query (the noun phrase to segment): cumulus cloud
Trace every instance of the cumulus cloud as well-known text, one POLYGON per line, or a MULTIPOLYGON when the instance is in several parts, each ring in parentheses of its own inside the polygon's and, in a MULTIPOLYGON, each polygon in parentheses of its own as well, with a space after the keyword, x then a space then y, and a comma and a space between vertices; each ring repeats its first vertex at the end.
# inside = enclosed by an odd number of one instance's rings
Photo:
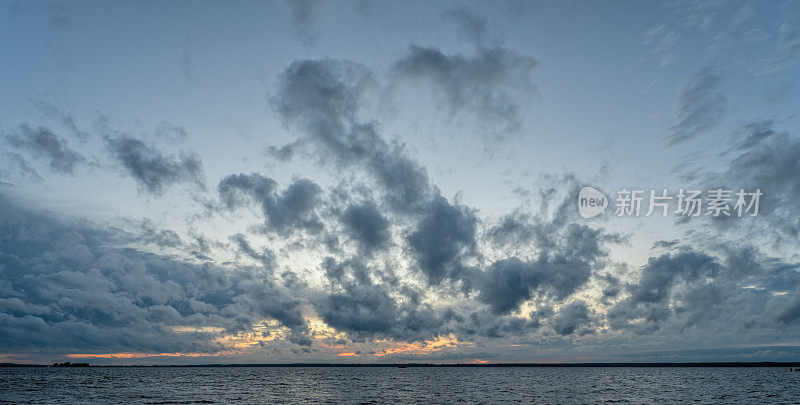
POLYGON ((551 323, 554 331, 560 335, 564 336, 572 334, 582 326, 590 322, 591 320, 587 304, 583 301, 576 301, 562 307, 553 318, 551 323))
POLYGON ((349 235, 358 242, 364 251, 369 252, 383 247, 390 242, 391 236, 389 223, 385 216, 379 210, 375 203, 370 201, 360 204, 351 203, 342 214, 341 219, 349 235))
POLYGON ((163 192, 166 186, 179 183, 192 183, 202 188, 204 184, 202 164, 198 157, 193 154, 183 154, 179 156, 167 155, 135 138, 122 136, 118 137, 105 137, 106 144, 116 162, 136 181, 139 186, 140 190, 157 196, 163 192))
MULTIPOLYGON (((592 274, 592 267, 600 264, 606 253, 602 246, 607 242, 618 242, 617 237, 585 225, 574 224, 567 209, 573 205, 559 200, 556 219, 536 223, 510 224, 512 220, 526 221, 529 217, 509 218, 504 226, 490 231, 490 237, 499 240, 511 240, 513 235, 502 235, 509 232, 524 234, 539 250, 533 259, 508 258, 499 260, 483 269, 480 265, 478 219, 474 210, 464 205, 448 201, 431 182, 424 168, 403 150, 385 141, 373 122, 363 120, 360 114, 374 80, 370 70, 348 61, 323 60, 294 62, 280 77, 279 90, 272 103, 286 125, 304 134, 293 144, 311 148, 318 156, 321 164, 360 169, 379 186, 375 191, 382 199, 382 204, 374 206, 397 223, 407 224, 405 241, 416 271, 428 285, 437 286, 447 283, 461 286, 461 291, 477 293, 479 302, 486 304, 496 314, 507 314, 518 308, 521 303, 539 294, 557 300, 563 300, 587 283, 592 274)), ((327 267, 326 274, 338 280, 344 270, 341 266, 327 267)), ((355 233, 351 222, 349 231, 362 241, 375 239, 355 233)), ((370 207, 371 218, 379 217, 370 207)))
POLYGON ((467 207, 452 205, 443 198, 439 197, 430 202, 430 206, 426 207, 426 213, 408 238, 408 242, 414 253, 421 270, 431 284, 438 284, 447 278, 458 280, 463 269, 462 260, 464 255, 468 254, 474 249, 475 243, 477 219, 467 207))
POLYGON ((222 201, 229 210, 254 202, 259 205, 266 220, 266 226, 265 231, 271 231, 283 235, 289 235, 297 229, 303 229, 311 233, 319 233, 324 226, 316 213, 316 209, 319 204, 320 187, 309 179, 299 179, 280 192, 276 190, 277 185, 274 180, 256 173, 225 176, 218 185, 217 190, 222 201))
POLYGON ((451 309, 433 308, 420 302, 415 292, 408 288, 399 288, 394 282, 380 281, 383 276, 358 259, 339 261, 328 257, 322 264, 330 284, 329 289, 314 300, 315 308, 325 322, 338 330, 347 332, 352 340, 361 340, 368 338, 386 338, 415 341, 421 341, 452 332, 455 325, 446 326, 458 318, 451 309))
POLYGON ((563 228, 553 228, 552 223, 538 226, 548 226, 555 235, 548 235, 547 240, 539 240, 540 249, 537 259, 524 261, 516 257, 504 259, 495 262, 484 271, 474 274, 475 280, 474 285, 479 293, 478 300, 487 303, 495 313, 508 313, 517 309, 521 303, 531 299, 536 292, 560 300, 567 298, 587 282, 592 275, 594 266, 599 264, 607 254, 603 247, 604 242, 616 242, 616 236, 605 234, 603 230, 572 223, 563 228))

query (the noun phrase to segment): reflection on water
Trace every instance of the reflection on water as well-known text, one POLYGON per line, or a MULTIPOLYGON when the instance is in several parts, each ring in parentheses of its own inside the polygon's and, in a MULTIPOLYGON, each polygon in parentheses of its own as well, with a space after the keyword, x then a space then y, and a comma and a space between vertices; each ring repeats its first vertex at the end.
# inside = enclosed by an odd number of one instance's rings
POLYGON ((540 403, 657 402, 680 403, 692 402, 757 403, 797 403, 800 399, 800 373, 789 372, 787 368, 447 368, 278 368, 256 367, 214 368, 195 367, 185 368, 0 368, 0 402, 21 403, 197 403, 258 402, 365 403, 536 402, 540 403))

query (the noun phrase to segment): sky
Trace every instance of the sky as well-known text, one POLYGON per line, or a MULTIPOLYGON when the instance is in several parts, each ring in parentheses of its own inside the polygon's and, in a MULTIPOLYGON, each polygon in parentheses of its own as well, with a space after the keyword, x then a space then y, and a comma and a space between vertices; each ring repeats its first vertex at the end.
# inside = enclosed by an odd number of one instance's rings
POLYGON ((498 362, 800 361, 800 117, 800 2, 756 1, 467 1, 143 1, 0 2, 0 311, 0 362, 35 363, 82 361, 99 364, 498 362), (605 202, 590 219, 581 205, 581 189, 605 202), (641 212, 626 211, 625 196, 641 190, 641 212), (690 191, 697 191, 698 216, 684 209, 690 191))

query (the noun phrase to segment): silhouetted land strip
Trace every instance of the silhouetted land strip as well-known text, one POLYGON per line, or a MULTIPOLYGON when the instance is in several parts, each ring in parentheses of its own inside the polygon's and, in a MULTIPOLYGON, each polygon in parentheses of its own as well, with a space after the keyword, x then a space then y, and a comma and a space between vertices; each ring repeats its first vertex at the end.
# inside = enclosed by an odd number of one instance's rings
MULTIPOLYGON (((783 367, 800 368, 800 362, 694 362, 672 363, 648 363, 644 362, 632 363, 621 362, 617 363, 500 363, 478 364, 453 364, 431 363, 393 363, 367 364, 349 363, 345 364, 331 363, 282 363, 266 364, 262 363, 246 364, 204 364, 182 365, 94 365, 90 367, 399 367, 403 368, 444 367, 481 368, 512 367, 613 367, 783 367)), ((52 367, 52 365, 39 365, 8 363, 0 363, 0 367, 52 367)), ((79 363, 82 368, 90 365, 84 363, 79 363)))

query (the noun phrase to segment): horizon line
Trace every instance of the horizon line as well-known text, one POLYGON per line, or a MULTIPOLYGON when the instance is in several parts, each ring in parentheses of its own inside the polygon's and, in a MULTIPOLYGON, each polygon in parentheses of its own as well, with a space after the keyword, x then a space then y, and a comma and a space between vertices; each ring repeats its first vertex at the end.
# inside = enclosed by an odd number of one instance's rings
MULTIPOLYGON (((800 368, 800 361, 777 362, 773 361, 761 361, 759 362, 604 362, 540 363, 409 363, 276 363, 218 363, 196 364, 167 364, 163 365, 153 364, 148 365, 138 364, 108 364, 88 365, 88 367, 266 367, 284 368, 295 367, 395 367, 401 368, 414 367, 418 368, 435 367, 535 367, 539 368, 554 367, 796 367, 800 368)), ((55 367, 49 364, 0 363, 0 367, 55 367)), ((59 366, 55 368, 82 368, 78 366, 59 366)), ((73 363, 77 364, 89 364, 87 363, 73 363)))

